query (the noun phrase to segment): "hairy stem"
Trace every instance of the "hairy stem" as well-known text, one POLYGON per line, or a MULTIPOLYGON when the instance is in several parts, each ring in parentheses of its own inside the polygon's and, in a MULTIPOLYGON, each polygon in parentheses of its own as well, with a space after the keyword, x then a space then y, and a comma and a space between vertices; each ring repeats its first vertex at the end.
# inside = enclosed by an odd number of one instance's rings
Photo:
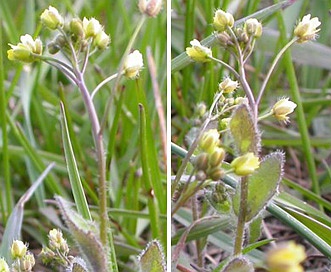
POLYGON ((236 231, 235 243, 234 248, 234 255, 240 255, 242 251, 243 242, 244 238, 245 227, 247 210, 246 211, 247 206, 248 188, 248 177, 246 176, 241 179, 240 184, 240 203, 238 219, 236 231))

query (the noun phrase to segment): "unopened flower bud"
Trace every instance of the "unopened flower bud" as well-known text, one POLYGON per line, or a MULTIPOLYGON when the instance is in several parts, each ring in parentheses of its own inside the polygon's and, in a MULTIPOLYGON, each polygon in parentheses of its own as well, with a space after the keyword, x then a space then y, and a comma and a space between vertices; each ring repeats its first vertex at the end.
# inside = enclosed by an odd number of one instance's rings
POLYGON ((229 125, 231 118, 223 118, 220 122, 220 129, 223 130, 227 129, 229 125))
POLYGON ((213 19, 213 26, 216 31, 221 32, 225 31, 227 28, 228 27, 232 28, 234 24, 234 20, 233 15, 220 9, 217 9, 215 13, 213 19))
POLYGON ((218 147, 217 146, 211 154, 210 153, 209 160, 209 165, 212 167, 220 166, 222 163, 225 157, 225 152, 223 148, 218 147))
POLYGON ((231 162, 231 166, 233 169, 235 174, 239 175, 240 176, 246 176, 253 173, 258 168, 259 168, 260 163, 259 158, 255 156, 252 152, 250 152, 238 157, 231 162))
POLYGON ((49 241, 49 245, 50 249, 55 250, 59 250, 64 253, 66 254, 69 252, 69 248, 67 243, 65 239, 64 240, 63 235, 61 231, 56 229, 51 229, 53 230, 50 230, 48 235, 49 241))
POLYGON ((147 15, 148 16, 152 17, 156 17, 159 13, 162 7, 162 0, 139 0, 138 5, 140 12, 147 15))
POLYGON ((62 17, 59 13, 57 9, 51 6, 49 6, 49 8, 43 11, 43 12, 40 17, 42 23, 47 27, 53 30, 57 29, 58 27, 62 27, 63 25, 63 21, 64 21, 62 17))
POLYGON ((201 170, 197 171, 197 172, 195 176, 196 180, 201 181, 205 181, 207 178, 205 171, 201 170))
POLYGON ((89 37, 95 38, 103 29, 99 21, 94 18, 88 19, 84 17, 83 20, 83 27, 86 39, 87 38, 91 38, 89 37))
POLYGON ((244 30, 247 34, 248 36, 252 36, 256 38, 260 37, 262 34, 262 25, 258 20, 254 18, 251 18, 247 20, 244 25, 244 30))
POLYGON ((243 30, 245 29, 239 28, 236 29, 236 34, 238 42, 241 43, 247 44, 249 42, 249 38, 247 33, 243 30))
POLYGON ((69 26, 70 30, 71 33, 77 38, 81 40, 84 39, 85 35, 85 32, 83 26, 83 22, 78 18, 73 18, 70 22, 69 26))
POLYGON ((137 50, 135 50, 127 56, 127 58, 124 64, 124 72, 125 76, 131 79, 134 79, 138 77, 139 75, 139 73, 143 67, 143 58, 141 53, 137 50))
POLYGON ((197 113, 199 117, 203 117, 205 114, 207 110, 207 107, 205 103, 201 102, 199 103, 198 103, 195 109, 195 110, 197 113))
POLYGON ((224 92, 222 93, 231 93, 239 87, 239 85, 238 81, 234 81, 227 77, 219 84, 219 90, 222 91, 224 92))
POLYGON ((57 44, 57 43, 53 41, 49 43, 48 42, 47 49, 48 47, 48 52, 51 54, 57 54, 55 53, 59 52, 60 48, 57 44))
POLYGON ((20 262, 20 271, 29 272, 31 272, 33 267, 34 267, 35 263, 35 259, 33 254, 29 253, 25 255, 20 262))
POLYGON ((234 102, 234 104, 239 105, 245 103, 246 103, 247 105, 248 101, 247 97, 237 97, 234 102))
POLYGON ((213 180, 213 181, 217 181, 221 179, 224 175, 224 171, 219 167, 214 167, 210 169, 209 169, 207 173, 209 178, 213 180))
POLYGON ((217 33, 216 35, 216 39, 217 39, 221 46, 225 47, 233 45, 233 43, 232 39, 228 33, 226 32, 220 32, 222 33, 217 33))
POLYGON ((199 147, 204 151, 208 153, 212 153, 215 148, 219 145, 219 134, 217 130, 215 129, 210 129, 203 134, 199 142, 199 147))
POLYGON ((7 272, 11 271, 9 269, 9 267, 7 263, 4 258, 0 258, 0 272, 7 272))
POLYGON ((200 154, 195 157, 194 164, 197 170, 207 170, 208 166, 208 154, 204 152, 200 154))
POLYGON ((276 102, 271 111, 276 119, 280 121, 284 121, 285 123, 289 121, 289 117, 287 115, 291 114, 297 106, 295 102, 289 101, 289 98, 283 98, 276 102))
POLYGON ((267 254, 266 261, 268 268, 270 272, 304 272, 303 267, 299 264, 306 259, 305 249, 302 245, 298 245, 291 241, 281 245, 271 250, 267 254))
POLYGON ((108 35, 103 31, 101 31, 95 38, 93 43, 99 50, 103 50, 107 48, 111 41, 109 35, 108 35))
POLYGON ((11 247, 11 255, 13 259, 21 258, 26 255, 27 250, 27 246, 23 242, 19 240, 14 240, 11 247))
POLYGON ((190 42, 191 46, 192 47, 187 47, 186 50, 187 55, 193 60, 199 62, 206 62, 210 61, 210 57, 212 56, 212 52, 210 48, 203 46, 202 46, 198 40, 195 39, 190 42))

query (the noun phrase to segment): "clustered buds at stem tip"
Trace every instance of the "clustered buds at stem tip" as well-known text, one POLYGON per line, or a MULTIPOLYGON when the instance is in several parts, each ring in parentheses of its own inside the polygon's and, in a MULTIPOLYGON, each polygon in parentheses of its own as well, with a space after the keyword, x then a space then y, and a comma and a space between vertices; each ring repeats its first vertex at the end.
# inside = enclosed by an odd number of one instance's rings
POLYGON ((284 121, 285 123, 289 121, 289 117, 287 115, 291 114, 297 106, 297 104, 291 101, 289 101, 289 98, 283 98, 276 102, 271 111, 275 118, 280 121, 284 121))
POLYGON ((203 46, 202 46, 198 40, 195 39, 190 42, 191 46, 192 47, 187 47, 186 50, 187 55, 193 60, 199 62, 205 62, 210 61, 210 57, 212 56, 212 52, 210 48, 203 46))
POLYGON ((128 55, 124 64, 124 72, 125 76, 131 79, 134 79, 138 77, 139 75, 140 70, 143 68, 143 58, 141 53, 137 50, 134 51, 128 55))
POLYGON ((299 264, 305 260, 306 256, 304 246, 295 244, 292 240, 289 242, 281 245, 271 250, 267 254, 266 261, 270 272, 289 272, 293 271, 300 272, 304 272, 303 267, 299 264))
POLYGON ((219 84, 219 91, 223 91, 223 93, 231 93, 239 87, 239 85, 238 81, 234 81, 227 77, 219 84))
POLYGON ((213 26, 216 31, 221 32, 225 31, 227 28, 228 27, 232 28, 234 24, 234 20, 233 15, 220 9, 218 9, 217 11, 216 9, 213 19, 213 26))
POLYGON ((246 176, 253 173, 258 167, 259 169, 260 162, 258 157, 256 156, 251 152, 247 153, 246 154, 236 158, 231 162, 231 166, 233 169, 235 174, 239 175, 240 176, 246 176))
POLYGON ((245 33, 249 36, 252 36, 256 38, 260 37, 262 34, 262 25, 258 20, 254 18, 247 19, 244 25, 244 29, 245 33))
POLYGON ((148 16, 152 17, 156 17, 159 13, 162 7, 162 0, 139 0, 138 5, 140 12, 147 15, 148 16))
POLYGON ((49 6, 49 8, 43 11, 43 12, 40 17, 42 23, 47 27, 53 30, 57 29, 58 27, 62 27, 64 21, 62 17, 59 13, 57 9, 51 6, 49 6))
POLYGON ((208 153, 212 153, 214 150, 219 144, 219 136, 220 136, 217 130, 215 129, 210 129, 203 134, 199 142, 199 146, 201 149, 202 150, 207 152, 208 153))
POLYGON ((317 28, 321 25, 321 23, 317 17, 315 17, 311 19, 311 14, 308 14, 303 17, 294 30, 294 35, 298 38, 298 42, 301 43, 311 40, 315 39, 317 34, 315 34, 321 30, 317 28))

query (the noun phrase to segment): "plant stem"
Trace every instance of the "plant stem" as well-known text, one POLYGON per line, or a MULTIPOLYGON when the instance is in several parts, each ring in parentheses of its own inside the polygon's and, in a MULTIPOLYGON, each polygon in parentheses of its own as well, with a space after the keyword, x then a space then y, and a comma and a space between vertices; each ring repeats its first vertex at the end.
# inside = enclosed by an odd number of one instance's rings
POLYGON ((240 184, 240 203, 238 219, 236 233, 234 249, 234 255, 240 255, 242 251, 242 248, 244 237, 245 228, 247 208, 248 187, 248 177, 246 176, 241 179, 240 184))
POLYGON ((290 46, 297 41, 298 38, 295 37, 282 48, 277 55, 274 60, 268 72, 267 76, 266 76, 262 85, 260 89, 258 97, 256 101, 256 107, 257 109, 259 104, 265 89, 268 82, 272 73, 274 70, 281 57, 290 46))
POLYGON ((107 199, 106 176, 106 171, 105 156, 102 133, 100 131, 100 125, 98 117, 93 103, 90 95, 87 89, 83 76, 83 74, 76 70, 77 78, 77 84, 81 92, 86 108, 87 108, 92 127, 92 130, 94 141, 96 148, 98 166, 99 186, 99 201, 100 223, 100 239, 102 244, 107 248, 107 230, 109 226, 109 221, 107 213, 107 199))

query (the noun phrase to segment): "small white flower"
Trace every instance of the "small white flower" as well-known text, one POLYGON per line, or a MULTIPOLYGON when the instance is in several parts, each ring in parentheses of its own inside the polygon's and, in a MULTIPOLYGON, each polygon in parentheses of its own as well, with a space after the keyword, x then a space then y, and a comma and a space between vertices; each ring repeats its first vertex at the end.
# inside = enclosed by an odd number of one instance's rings
POLYGON ((289 121, 289 117, 287 115, 291 114, 297 106, 297 104, 291 101, 289 101, 289 98, 283 98, 276 102, 272 109, 272 112, 275 118, 280 121, 284 121, 285 123, 289 121))
POLYGON ((124 64, 124 73, 128 78, 133 79, 137 78, 139 75, 139 73, 143 67, 143 58, 141 53, 137 50, 134 51, 128 55, 124 64))
POLYGON ((318 18, 318 17, 311 18, 311 14, 309 14, 304 16, 300 22, 299 22, 294 31, 294 35, 298 37, 298 42, 301 43, 305 42, 309 40, 313 40, 315 39, 317 34, 315 34, 321 30, 317 28, 321 25, 321 23, 318 18))
POLYGON ((227 77, 219 84, 219 90, 222 91, 224 92, 222 93, 230 93, 237 89, 239 86, 239 85, 238 81, 234 81, 227 77))

